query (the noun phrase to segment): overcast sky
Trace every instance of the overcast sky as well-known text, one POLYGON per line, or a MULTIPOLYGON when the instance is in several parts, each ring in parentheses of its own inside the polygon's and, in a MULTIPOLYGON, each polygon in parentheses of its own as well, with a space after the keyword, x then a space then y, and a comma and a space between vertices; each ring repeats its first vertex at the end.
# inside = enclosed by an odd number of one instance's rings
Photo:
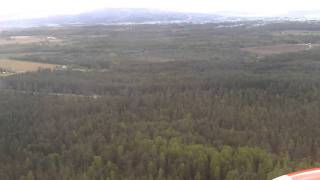
POLYGON ((75 14, 96 9, 109 8, 147 8, 178 11, 195 12, 201 12, 212 13, 224 11, 230 11, 243 12, 254 15, 279 15, 284 14, 290 11, 299 11, 316 10, 320 9, 320 0, 0 0, 0 20, 21 18, 42 17, 60 14, 75 14))

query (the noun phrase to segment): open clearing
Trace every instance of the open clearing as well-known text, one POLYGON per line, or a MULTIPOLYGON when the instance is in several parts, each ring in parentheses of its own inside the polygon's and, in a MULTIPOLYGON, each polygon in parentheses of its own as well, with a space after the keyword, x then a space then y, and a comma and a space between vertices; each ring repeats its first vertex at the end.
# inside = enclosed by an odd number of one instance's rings
POLYGON ((40 69, 49 69, 53 70, 57 68, 60 65, 52 64, 40 63, 23 61, 7 59, 0 59, 0 68, 4 69, 9 72, 20 73, 30 72, 39 70, 40 69))
POLYGON ((253 53, 261 56, 265 56, 269 55, 286 53, 302 51, 309 50, 320 45, 316 44, 281 44, 279 45, 265 46, 257 47, 241 48, 245 51, 253 53))
POLYGON ((5 45, 20 44, 24 44, 41 43, 57 43, 62 42, 62 40, 55 37, 45 36, 11 36, 9 37, 4 37, 0 38, 0 45, 5 45))

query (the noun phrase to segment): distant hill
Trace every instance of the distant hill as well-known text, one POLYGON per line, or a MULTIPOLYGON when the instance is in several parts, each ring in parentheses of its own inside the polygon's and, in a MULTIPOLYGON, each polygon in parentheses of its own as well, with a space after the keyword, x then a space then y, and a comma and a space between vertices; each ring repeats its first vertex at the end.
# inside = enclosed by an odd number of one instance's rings
POLYGON ((113 24, 151 24, 192 23, 197 24, 215 22, 232 21, 255 20, 263 20, 267 21, 282 20, 320 20, 320 11, 310 11, 290 12, 281 16, 267 17, 238 12, 220 12, 216 14, 194 13, 188 13, 164 11, 149 9, 104 9, 75 15, 63 15, 44 18, 32 19, 26 19, 6 21, 0 21, 0 28, 24 27, 47 26, 79 25, 113 24))
POLYGON ((22 27, 45 26, 53 26, 58 25, 77 24, 81 25, 82 24, 88 25, 97 24, 131 24, 144 23, 148 24, 167 23, 203 23, 215 21, 224 19, 223 16, 214 15, 210 14, 192 13, 186 13, 163 11, 158 10, 142 9, 104 9, 102 10, 94 11, 76 15, 68 15, 56 16, 45 18, 31 19, 27 19, 8 21, 0 22, 0 27, 22 27))

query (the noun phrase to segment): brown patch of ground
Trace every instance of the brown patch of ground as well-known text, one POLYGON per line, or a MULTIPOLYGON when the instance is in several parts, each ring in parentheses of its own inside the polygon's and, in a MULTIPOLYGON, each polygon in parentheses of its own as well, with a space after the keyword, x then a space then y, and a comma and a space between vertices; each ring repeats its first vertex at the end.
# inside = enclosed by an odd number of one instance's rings
POLYGON ((167 62, 171 62, 175 61, 174 59, 170 58, 166 58, 151 56, 145 56, 147 57, 142 57, 138 59, 141 61, 152 63, 160 63, 167 62))
POLYGON ((40 63, 32 62, 22 61, 7 59, 0 59, 0 68, 3 69, 4 69, 10 72, 18 73, 22 73, 36 71, 40 69, 49 69, 53 70, 57 68, 60 65, 52 64, 40 63))
POLYGON ((265 46, 257 47, 242 48, 242 50, 256 54, 262 56, 277 54, 287 53, 292 52, 296 52, 300 51, 309 50, 320 45, 314 44, 282 44, 280 45, 265 46))

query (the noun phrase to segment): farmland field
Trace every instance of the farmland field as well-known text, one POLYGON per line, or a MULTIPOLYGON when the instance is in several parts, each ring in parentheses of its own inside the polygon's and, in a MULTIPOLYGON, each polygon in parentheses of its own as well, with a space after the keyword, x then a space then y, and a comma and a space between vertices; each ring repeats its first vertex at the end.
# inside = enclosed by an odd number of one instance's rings
POLYGON ((0 45, 6 45, 23 44, 42 43, 56 43, 61 42, 61 40, 55 37, 47 36, 11 36, 7 37, 4 37, 0 38, 0 45))
POLYGON ((283 31, 274 33, 274 35, 283 36, 289 35, 300 36, 320 36, 320 31, 311 31, 295 30, 289 30, 287 31, 283 31))
POLYGON ((319 45, 311 44, 281 44, 279 45, 263 46, 257 47, 253 47, 243 48, 243 50, 259 55, 264 56, 269 55, 286 53, 303 51, 312 49, 318 46, 319 45))
POLYGON ((4 69, 10 72, 19 73, 32 72, 36 71, 40 69, 49 69, 53 70, 59 66, 54 64, 40 63, 23 61, 8 59, 0 59, 0 68, 3 69, 4 69))

